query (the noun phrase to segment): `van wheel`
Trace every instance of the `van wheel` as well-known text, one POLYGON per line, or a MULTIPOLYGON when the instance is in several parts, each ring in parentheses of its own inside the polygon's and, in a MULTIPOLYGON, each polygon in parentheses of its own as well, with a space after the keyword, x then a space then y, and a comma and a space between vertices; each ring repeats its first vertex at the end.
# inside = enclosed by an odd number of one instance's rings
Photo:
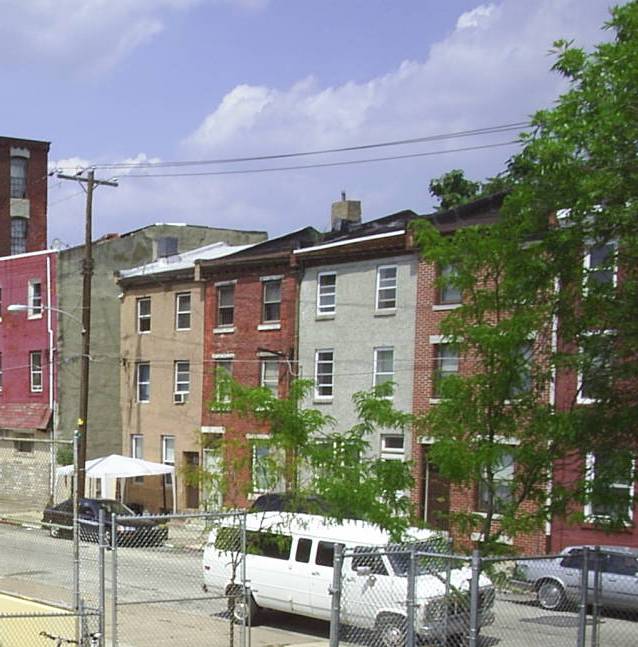
POLYGON ((386 615, 378 618, 376 624, 376 634, 379 644, 383 647, 405 647, 407 634, 406 620, 400 616, 390 615, 386 615))
POLYGON ((259 612, 259 608, 251 594, 248 595, 248 600, 246 600, 241 591, 237 590, 229 593, 228 604, 229 611, 232 615, 234 622, 237 624, 255 625, 259 612))

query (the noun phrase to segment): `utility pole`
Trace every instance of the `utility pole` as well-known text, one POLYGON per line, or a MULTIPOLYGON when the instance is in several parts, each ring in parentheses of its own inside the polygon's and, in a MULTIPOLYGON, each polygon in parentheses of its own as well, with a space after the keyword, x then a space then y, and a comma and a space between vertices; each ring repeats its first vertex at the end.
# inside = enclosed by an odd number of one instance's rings
POLYGON ((77 424, 78 442, 78 464, 75 489, 79 500, 84 497, 86 464, 88 406, 89 390, 90 331, 91 321, 91 292, 93 269, 92 246, 92 207, 94 188, 98 186, 118 187, 118 183, 116 179, 106 180, 96 180, 94 169, 89 169, 86 178, 79 175, 66 175, 58 172, 57 177, 61 179, 77 181, 86 185, 85 232, 84 257, 82 265, 83 286, 82 293, 82 341, 79 412, 77 424))

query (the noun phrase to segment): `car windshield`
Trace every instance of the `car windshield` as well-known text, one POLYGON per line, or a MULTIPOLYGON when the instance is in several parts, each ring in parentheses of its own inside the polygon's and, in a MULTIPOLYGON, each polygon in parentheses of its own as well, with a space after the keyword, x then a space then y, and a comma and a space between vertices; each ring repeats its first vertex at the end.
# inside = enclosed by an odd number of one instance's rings
MULTIPOLYGON (((417 555, 417 575, 429 574, 438 573, 447 569, 449 560, 442 556, 451 553, 447 541, 444 537, 437 537, 424 542, 414 542, 414 546, 417 553, 429 553, 429 555, 417 555), (442 557, 432 556, 433 553, 442 557)), ((394 571, 397 576, 405 577, 408 573, 410 562, 410 551, 411 545, 401 544, 392 544, 388 546, 388 551, 401 551, 399 552, 389 552, 388 557, 394 571)))
POLYGON ((100 507, 108 514, 114 514, 122 516, 131 516, 135 514, 134 511, 129 508, 125 505, 117 501, 111 500, 103 500, 99 501, 100 507))

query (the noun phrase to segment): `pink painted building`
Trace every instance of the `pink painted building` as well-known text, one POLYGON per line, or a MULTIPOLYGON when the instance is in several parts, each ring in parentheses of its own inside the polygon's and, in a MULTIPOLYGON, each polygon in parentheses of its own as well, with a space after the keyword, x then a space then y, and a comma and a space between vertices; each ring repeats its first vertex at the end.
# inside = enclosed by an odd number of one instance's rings
POLYGON ((3 498, 14 499, 20 497, 39 503, 47 499, 52 483, 50 468, 51 442, 56 397, 55 344, 57 332, 57 319, 55 311, 48 309, 57 305, 55 283, 57 252, 45 250, 0 258, 0 461, 3 498), (17 310, 16 305, 25 307, 17 310))

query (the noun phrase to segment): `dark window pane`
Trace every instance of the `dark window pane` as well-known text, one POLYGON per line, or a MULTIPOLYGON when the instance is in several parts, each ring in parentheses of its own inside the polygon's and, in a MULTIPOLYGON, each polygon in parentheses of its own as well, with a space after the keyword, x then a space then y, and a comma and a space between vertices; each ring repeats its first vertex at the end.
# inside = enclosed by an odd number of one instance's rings
POLYGON ((308 563, 310 560, 310 556, 312 544, 311 539, 301 538, 298 541, 295 559, 298 562, 308 563))

